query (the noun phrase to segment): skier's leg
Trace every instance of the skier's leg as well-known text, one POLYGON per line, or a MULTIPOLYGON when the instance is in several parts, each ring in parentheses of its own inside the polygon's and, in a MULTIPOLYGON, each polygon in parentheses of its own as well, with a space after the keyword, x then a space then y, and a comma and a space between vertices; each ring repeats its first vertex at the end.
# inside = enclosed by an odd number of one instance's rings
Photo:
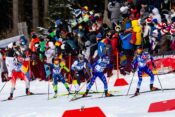
POLYGON ((16 72, 14 72, 12 73, 12 77, 11 81, 12 85, 10 95, 8 98, 8 100, 11 100, 13 98, 13 94, 15 89, 17 76, 16 77, 16 72))
POLYGON ((68 84, 67 82, 66 84, 66 82, 62 75, 60 74, 58 74, 58 78, 59 78, 66 88, 69 93, 70 91, 68 84))
POLYGON ((138 73, 138 77, 139 79, 137 84, 137 88, 135 94, 135 95, 139 95, 139 93, 142 81, 142 70, 139 70, 138 73))
POLYGON ((146 73, 151 77, 150 80, 150 90, 153 91, 159 89, 153 86, 154 82, 154 75, 151 70, 147 67, 145 69, 145 73, 146 73))
POLYGON ((75 75, 75 79, 73 81, 74 86, 75 84, 75 93, 79 93, 78 92, 80 88, 80 76, 79 72, 75 72, 74 77, 75 75))
POLYGON ((79 71, 75 73, 75 77, 79 86, 81 83, 80 76, 81 78, 81 71, 79 71))
POLYGON ((88 93, 94 83, 98 73, 94 73, 92 78, 91 78, 86 90, 85 94, 83 94, 83 97, 87 96, 88 93))
POLYGON ((104 90, 107 91, 108 89, 108 87, 105 75, 103 74, 105 73, 101 73, 98 75, 101 81, 103 82, 104 86, 104 90))
POLYGON ((52 77, 53 79, 53 86, 55 94, 55 97, 57 95, 58 85, 57 87, 58 82, 57 79, 57 75, 53 73, 52 77))
POLYGON ((153 84, 154 82, 154 76, 151 70, 147 67, 146 66, 144 72, 150 76, 151 77, 150 80, 150 84, 153 84))
POLYGON ((106 97, 111 96, 112 96, 112 95, 108 93, 108 86, 105 75, 103 74, 105 73, 101 73, 98 75, 100 79, 103 83, 104 85, 104 89, 105 95, 106 97))
POLYGON ((19 72, 19 75, 18 73, 19 78, 20 78, 25 81, 26 90, 26 94, 29 95, 34 94, 30 92, 30 83, 28 79, 24 73, 23 72, 19 72))
POLYGON ((139 79, 137 84, 137 88, 140 89, 142 81, 142 71, 138 71, 138 77, 139 79))
POLYGON ((90 80, 90 78, 89 80, 90 74, 90 70, 86 69, 84 69, 82 74, 85 79, 87 82, 88 84, 90 80))

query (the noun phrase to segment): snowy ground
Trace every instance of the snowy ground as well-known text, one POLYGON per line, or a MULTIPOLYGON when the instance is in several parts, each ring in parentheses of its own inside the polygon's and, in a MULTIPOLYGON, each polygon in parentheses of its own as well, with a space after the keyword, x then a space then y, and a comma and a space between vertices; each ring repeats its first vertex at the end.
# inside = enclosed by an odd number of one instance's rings
MULTIPOLYGON (((61 96, 56 99, 47 100, 48 83, 43 81, 35 81, 31 82, 31 91, 35 93, 46 93, 42 95, 37 95, 29 96, 17 97, 21 95, 25 95, 25 86, 23 81, 18 80, 14 96, 16 98, 15 100, 2 102, 1 100, 6 99, 9 95, 11 85, 9 81, 4 89, 0 94, 0 117, 61 117, 64 111, 72 109, 77 109, 83 106, 87 107, 98 106, 103 110, 107 117, 175 117, 175 111, 166 112, 160 113, 148 113, 148 110, 150 103, 165 100, 171 99, 175 98, 175 91, 168 91, 160 92, 162 91, 141 94, 140 96, 133 98, 128 98, 131 96, 124 96, 105 98, 95 98, 103 96, 100 94, 89 94, 93 97, 84 98, 71 102, 69 102, 72 96, 61 96)), ((160 75, 159 77, 161 81, 163 88, 175 88, 175 73, 164 75, 160 75)), ((119 92, 112 93, 116 95, 126 94, 129 86, 119 87, 113 87, 115 81, 117 77, 113 75, 110 80, 109 86, 109 90, 115 90, 119 92)), ((141 92, 144 91, 149 90, 149 78, 144 78, 141 90, 141 92)), ((132 86, 131 87, 130 94, 133 94, 135 92, 137 80, 137 75, 135 75, 132 86)), ((97 78, 96 82, 98 90, 101 91, 103 90, 103 85, 99 79, 97 78)), ((58 92, 63 94, 66 90, 60 82, 58 92)), ((122 76, 119 78, 125 78, 129 83, 133 74, 126 76, 122 76)), ((155 86, 160 87, 159 83, 156 75, 155 80, 155 86)), ((54 96, 53 95, 53 91, 50 83, 50 93, 51 91, 50 97, 54 96)), ((92 88, 92 90, 96 91, 95 84, 92 88)), ((0 88, 2 87, 4 83, 0 83, 0 88)), ((117 71, 113 71, 114 74, 117 71)), ((85 90, 85 86, 84 88, 83 90, 85 90)))

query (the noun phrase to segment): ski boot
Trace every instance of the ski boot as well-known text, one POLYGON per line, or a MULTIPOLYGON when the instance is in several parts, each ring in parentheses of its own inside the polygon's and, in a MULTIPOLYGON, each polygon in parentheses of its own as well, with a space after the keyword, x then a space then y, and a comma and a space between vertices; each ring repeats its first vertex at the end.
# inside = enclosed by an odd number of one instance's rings
POLYGON ((13 98, 13 93, 10 93, 10 97, 9 95, 8 100, 12 100, 13 98))
POLYGON ((88 94, 89 90, 87 89, 85 93, 84 93, 82 97, 86 97, 88 94))
POLYGON ((112 94, 108 93, 108 90, 105 90, 105 96, 107 97, 114 96, 112 94))
POLYGON ((71 93, 69 88, 70 87, 66 88, 68 92, 68 95, 72 94, 71 93))
POLYGON ((53 98, 57 98, 57 93, 55 93, 53 97, 53 98))
POLYGON ((33 93, 28 90, 30 89, 26 88, 26 95, 33 95, 33 93))
POLYGON ((53 98, 57 98, 57 91, 54 91, 55 93, 53 97, 53 98))
POLYGON ((150 90, 152 91, 161 90, 158 88, 153 86, 153 84, 150 84, 150 90))
POLYGON ((134 96, 138 96, 140 94, 139 90, 141 89, 137 88, 135 93, 134 96))

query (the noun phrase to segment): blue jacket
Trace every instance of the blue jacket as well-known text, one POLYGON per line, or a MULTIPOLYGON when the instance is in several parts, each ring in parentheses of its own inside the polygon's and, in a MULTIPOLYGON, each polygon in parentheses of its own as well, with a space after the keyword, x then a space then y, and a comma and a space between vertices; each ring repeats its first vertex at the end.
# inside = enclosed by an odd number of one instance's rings
POLYGON ((128 50, 133 48, 133 46, 130 42, 132 35, 130 32, 129 34, 123 35, 124 34, 119 34, 120 38, 122 41, 122 48, 128 50))
POLYGON ((100 57, 104 55, 104 53, 103 52, 106 46, 105 45, 101 40, 99 43, 98 41, 98 56, 100 57))

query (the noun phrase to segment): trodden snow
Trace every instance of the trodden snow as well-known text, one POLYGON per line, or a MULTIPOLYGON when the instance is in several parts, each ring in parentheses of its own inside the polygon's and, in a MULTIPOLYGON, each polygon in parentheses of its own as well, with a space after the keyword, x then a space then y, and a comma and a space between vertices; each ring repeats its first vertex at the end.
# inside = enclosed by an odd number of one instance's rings
MULTIPOLYGON (((9 81, 0 94, 0 117, 62 117, 64 111, 74 109, 80 109, 83 105, 86 109, 86 107, 90 107, 99 106, 103 111, 107 117, 175 117, 175 111, 160 112, 154 113, 148 113, 148 109, 150 104, 154 102, 171 99, 175 99, 175 90, 164 91, 164 92, 160 91, 147 93, 144 93, 134 98, 130 98, 131 95, 127 96, 112 97, 106 98, 96 98, 102 96, 102 93, 98 94, 88 94, 93 96, 91 97, 83 98, 75 101, 69 102, 73 95, 67 96, 60 96, 55 99, 48 100, 48 94, 47 96, 48 88, 48 82, 44 81, 32 81, 30 85, 32 93, 44 93, 41 95, 23 96, 21 95, 25 95, 25 85, 23 81, 19 80, 17 82, 16 89, 14 95, 14 100, 8 101, 1 101, 8 98, 10 92, 11 84, 9 81)), ((163 88, 175 88, 175 73, 170 73, 172 74, 160 75, 158 76, 162 84, 163 88)), ((113 75, 110 79, 109 84, 109 91, 118 91, 112 94, 119 95, 126 95, 129 85, 120 87, 115 87, 113 86, 118 76, 113 75)), ((141 92, 149 90, 149 82, 150 78, 146 76, 143 80, 141 88, 141 92)), ((136 87, 138 78, 136 73, 133 81, 129 94, 134 94, 136 87)), ((97 77, 96 82, 98 91, 103 91, 103 85, 101 81, 97 77)), ((66 93, 66 90, 62 83, 58 83, 58 93, 66 93)), ((130 75, 122 76, 121 74, 120 78, 125 78, 129 84, 133 75, 132 72, 130 75)), ((161 88, 157 78, 157 75, 155 75, 155 86, 161 88)), ((53 95, 52 83, 50 83, 50 97, 54 96, 53 95)), ((95 83, 91 90, 96 91, 95 83)), ((2 87, 4 83, 0 83, 0 88, 2 87)), ((85 91, 85 86, 81 91, 85 91)), ((72 90, 74 90, 74 86, 72 86, 72 90)), ((113 74, 115 74, 116 71, 113 71, 113 74)))

